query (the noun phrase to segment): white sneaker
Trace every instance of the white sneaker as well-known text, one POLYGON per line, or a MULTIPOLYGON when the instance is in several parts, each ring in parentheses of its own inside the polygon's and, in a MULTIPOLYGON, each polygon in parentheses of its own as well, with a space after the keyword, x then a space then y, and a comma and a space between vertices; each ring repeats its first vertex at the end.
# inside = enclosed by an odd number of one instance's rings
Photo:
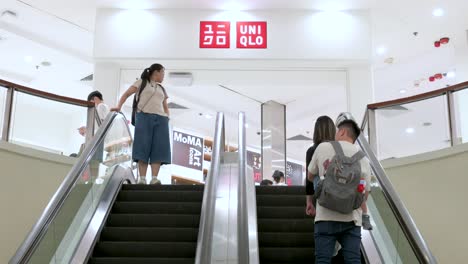
POLYGON ((161 185, 160 179, 159 181, 157 177, 152 177, 152 179, 150 183, 150 185, 161 185))
POLYGON ((147 183, 146 182, 146 178, 144 177, 139 177, 137 184, 142 185, 146 185, 147 183))

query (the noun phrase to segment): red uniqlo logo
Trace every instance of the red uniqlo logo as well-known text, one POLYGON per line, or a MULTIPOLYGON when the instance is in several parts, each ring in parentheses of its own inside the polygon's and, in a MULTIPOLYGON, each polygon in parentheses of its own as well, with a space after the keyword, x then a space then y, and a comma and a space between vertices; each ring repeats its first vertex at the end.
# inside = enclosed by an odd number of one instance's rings
POLYGON ((267 49, 267 22, 237 22, 237 48, 252 49, 267 49))
POLYGON ((230 22, 225 21, 221 22, 213 21, 200 21, 200 40, 199 44, 200 48, 230 48, 230 22))

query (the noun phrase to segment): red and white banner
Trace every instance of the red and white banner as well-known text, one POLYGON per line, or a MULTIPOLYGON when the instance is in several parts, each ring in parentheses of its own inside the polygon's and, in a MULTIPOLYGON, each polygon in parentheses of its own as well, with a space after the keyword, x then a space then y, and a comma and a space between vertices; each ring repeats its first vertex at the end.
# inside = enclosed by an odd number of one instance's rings
POLYGON ((244 49, 267 49, 267 22, 262 22, 237 22, 236 26, 237 36, 237 48, 244 49))
POLYGON ((199 48, 230 48, 230 21, 200 21, 200 29, 199 48))

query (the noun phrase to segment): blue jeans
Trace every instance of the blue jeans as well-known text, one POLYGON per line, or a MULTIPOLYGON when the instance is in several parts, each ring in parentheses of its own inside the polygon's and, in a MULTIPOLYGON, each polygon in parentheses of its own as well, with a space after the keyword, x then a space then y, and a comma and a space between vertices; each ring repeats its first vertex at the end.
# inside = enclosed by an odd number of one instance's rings
POLYGON ((354 264, 361 264, 361 258, 360 248, 361 242, 361 227, 355 225, 354 222, 319 221, 315 223, 315 229, 314 233, 315 239, 315 246, 316 264, 330 264, 334 252, 336 240, 341 244, 342 248, 341 250, 345 260, 345 263, 354 264))

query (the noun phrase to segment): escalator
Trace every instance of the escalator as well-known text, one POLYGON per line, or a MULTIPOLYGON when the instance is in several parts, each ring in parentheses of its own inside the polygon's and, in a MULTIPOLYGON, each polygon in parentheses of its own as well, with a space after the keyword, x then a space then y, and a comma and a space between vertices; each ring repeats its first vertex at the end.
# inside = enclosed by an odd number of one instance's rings
MULTIPOLYGON (((313 219, 305 215, 305 187, 254 187, 252 168, 247 166, 245 114, 239 113, 238 153, 228 153, 226 148, 223 113, 217 114, 211 166, 204 186, 156 186, 134 185, 135 181, 130 152, 132 140, 125 117, 119 113, 111 113, 103 123, 55 194, 35 226, 12 258, 9 264, 26 263, 99 263, 104 264, 137 263, 191 263, 200 264, 219 263, 262 264, 313 263, 314 257, 313 219), (119 155, 109 156, 108 150, 118 148, 119 155)), ((437 263, 411 217, 396 193, 377 159, 371 150, 362 134, 357 142, 369 158, 374 175, 368 205, 375 229, 362 232, 362 263, 423 263, 432 264, 437 263)), ((335 263, 341 263, 338 256, 335 263)))
POLYGON ((215 201, 217 190, 216 178, 220 172, 224 142, 224 116, 219 113, 216 124, 211 167, 205 185, 136 185, 131 155, 132 138, 127 121, 121 113, 112 112, 106 118, 54 195, 34 227, 9 262, 10 264, 25 263, 74 263, 78 264, 87 263, 117 264, 122 263, 158 263, 165 264, 210 263, 213 234, 213 220, 215 216, 215 201))
POLYGON ((311 263, 314 258, 314 219, 305 214, 305 187, 267 186, 258 186, 256 189, 258 228, 259 251, 260 263, 264 264, 277 263, 295 263, 300 264, 311 263))
POLYGON ((115 203, 94 249, 89 263, 94 264, 148 264, 152 263, 167 264, 193 264, 195 259, 203 192, 203 185, 162 185, 156 186, 134 185, 123 185, 115 203))
MULTIPOLYGON (((377 158, 371 149, 365 137, 362 132, 357 141, 359 146, 369 159, 372 170, 371 192, 367 201, 368 212, 373 220, 373 231, 362 230, 361 249, 361 263, 379 264, 384 263, 406 264, 421 263, 433 264, 437 263, 428 246, 403 203, 400 199, 377 158)), ((255 225, 258 237, 258 255, 256 256, 261 264, 280 263, 314 263, 314 223, 313 219, 305 215, 305 187, 280 187, 260 186, 254 189, 255 196, 248 199, 247 203, 254 204, 257 212, 255 221, 249 225, 255 225)), ((337 256, 333 258, 332 263, 345 263, 340 251, 337 256)))

